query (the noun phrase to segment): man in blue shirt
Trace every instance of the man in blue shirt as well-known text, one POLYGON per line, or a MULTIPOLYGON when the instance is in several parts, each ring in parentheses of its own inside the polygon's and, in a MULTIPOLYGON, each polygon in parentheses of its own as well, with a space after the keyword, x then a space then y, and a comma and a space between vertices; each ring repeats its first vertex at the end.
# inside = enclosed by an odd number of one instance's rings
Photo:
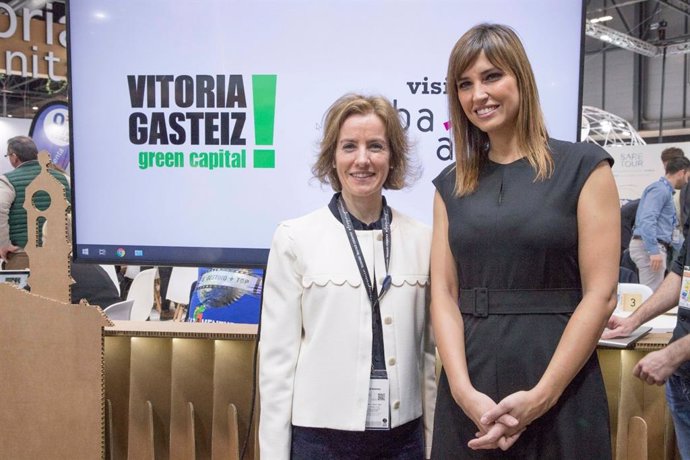
POLYGON ((674 233, 678 220, 673 200, 673 193, 687 183, 687 173, 690 168, 690 161, 685 157, 677 157, 669 160, 665 165, 665 175, 647 187, 642 194, 636 215, 632 239, 629 248, 630 256, 638 268, 640 283, 649 286, 652 290, 656 290, 663 280, 665 274, 667 254, 674 239, 674 233))

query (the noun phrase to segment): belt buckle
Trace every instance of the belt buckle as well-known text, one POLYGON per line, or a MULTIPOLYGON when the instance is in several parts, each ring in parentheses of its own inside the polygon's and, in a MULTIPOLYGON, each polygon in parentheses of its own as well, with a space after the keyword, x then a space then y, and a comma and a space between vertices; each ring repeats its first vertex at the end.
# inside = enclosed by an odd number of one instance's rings
POLYGON ((474 316, 484 318, 488 317, 488 288, 474 288, 474 316))

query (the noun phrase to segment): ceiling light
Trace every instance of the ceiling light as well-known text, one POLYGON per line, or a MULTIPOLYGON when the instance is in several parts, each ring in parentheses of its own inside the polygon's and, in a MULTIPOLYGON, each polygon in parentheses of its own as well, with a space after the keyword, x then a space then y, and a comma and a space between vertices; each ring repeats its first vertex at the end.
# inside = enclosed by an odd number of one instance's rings
POLYGON ((36 111, 40 108, 38 106, 32 106, 32 110, 36 111))
POLYGON ((605 22, 609 21, 613 19, 613 17, 609 15, 605 15, 607 16, 603 16, 596 18, 594 18, 589 21, 592 23, 598 23, 605 22))

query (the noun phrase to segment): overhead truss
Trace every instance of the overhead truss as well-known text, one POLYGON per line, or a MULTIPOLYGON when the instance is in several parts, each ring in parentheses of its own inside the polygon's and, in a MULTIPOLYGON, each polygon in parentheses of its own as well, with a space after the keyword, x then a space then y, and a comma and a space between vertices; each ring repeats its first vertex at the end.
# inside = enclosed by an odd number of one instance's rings
MULTIPOLYGON (((585 33, 589 36, 630 51, 649 57, 661 57, 666 49, 666 55, 684 54, 690 53, 690 41, 665 45, 666 46, 657 46, 640 39, 616 30, 598 23, 593 23, 587 19, 585 26, 585 33)), ((673 0, 678 3, 686 3, 679 0, 673 0)), ((690 4, 686 5, 690 10, 690 4)))

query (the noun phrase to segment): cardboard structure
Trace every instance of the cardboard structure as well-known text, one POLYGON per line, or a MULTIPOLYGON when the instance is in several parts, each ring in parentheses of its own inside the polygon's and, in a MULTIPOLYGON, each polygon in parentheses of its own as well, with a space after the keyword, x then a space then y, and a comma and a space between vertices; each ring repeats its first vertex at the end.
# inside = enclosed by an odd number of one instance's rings
POLYGON ((675 460, 676 456, 675 438, 672 419, 666 403, 664 386, 649 385, 634 377, 632 372, 635 365, 648 353, 662 348, 667 345, 671 337, 671 333, 652 333, 637 342, 633 349, 615 349, 599 348, 598 352, 608 399, 613 452, 613 458, 617 460, 675 460))
POLYGON ((114 321, 114 326, 105 329, 106 390, 107 417, 106 430, 106 451, 108 459, 240 459, 242 447, 246 445, 245 459, 258 458, 256 429, 259 409, 252 415, 252 402, 256 399, 253 363, 256 344, 257 326, 240 324, 114 321))
POLYGON ((70 245, 66 231, 68 206, 62 186, 44 169, 48 166, 47 153, 41 152, 40 162, 44 170, 27 188, 25 207, 29 224, 29 239, 26 249, 31 261, 30 292, 6 283, 0 283, 0 409, 0 458, 34 460, 40 458, 98 459, 104 457, 104 366, 102 333, 103 327, 112 324, 98 308, 84 304, 77 305, 69 304, 69 263, 70 245), (31 197, 40 190, 47 192, 52 200, 47 209, 39 210, 32 205, 31 197), (54 229, 38 241, 37 230, 45 221, 54 229))
POLYGON ((50 158, 47 152, 40 152, 38 160, 41 167, 41 173, 26 187, 24 207, 27 211, 27 219, 28 241, 25 250, 31 261, 35 261, 31 266, 29 281, 33 293, 52 299, 70 303, 70 288, 74 281, 70 278, 69 261, 71 250, 70 232, 68 228, 70 206, 65 195, 65 190, 61 183, 49 174, 50 158), (45 209, 39 209, 34 205, 33 197, 42 193, 47 194, 50 198, 50 205, 45 209))
POLYGON ((104 448, 103 441, 103 361, 102 328, 109 322, 97 308, 87 305, 72 305, 32 294, 6 283, 0 283, 0 392, 0 458, 33 460, 41 458, 82 459, 97 459, 103 457, 104 448))

